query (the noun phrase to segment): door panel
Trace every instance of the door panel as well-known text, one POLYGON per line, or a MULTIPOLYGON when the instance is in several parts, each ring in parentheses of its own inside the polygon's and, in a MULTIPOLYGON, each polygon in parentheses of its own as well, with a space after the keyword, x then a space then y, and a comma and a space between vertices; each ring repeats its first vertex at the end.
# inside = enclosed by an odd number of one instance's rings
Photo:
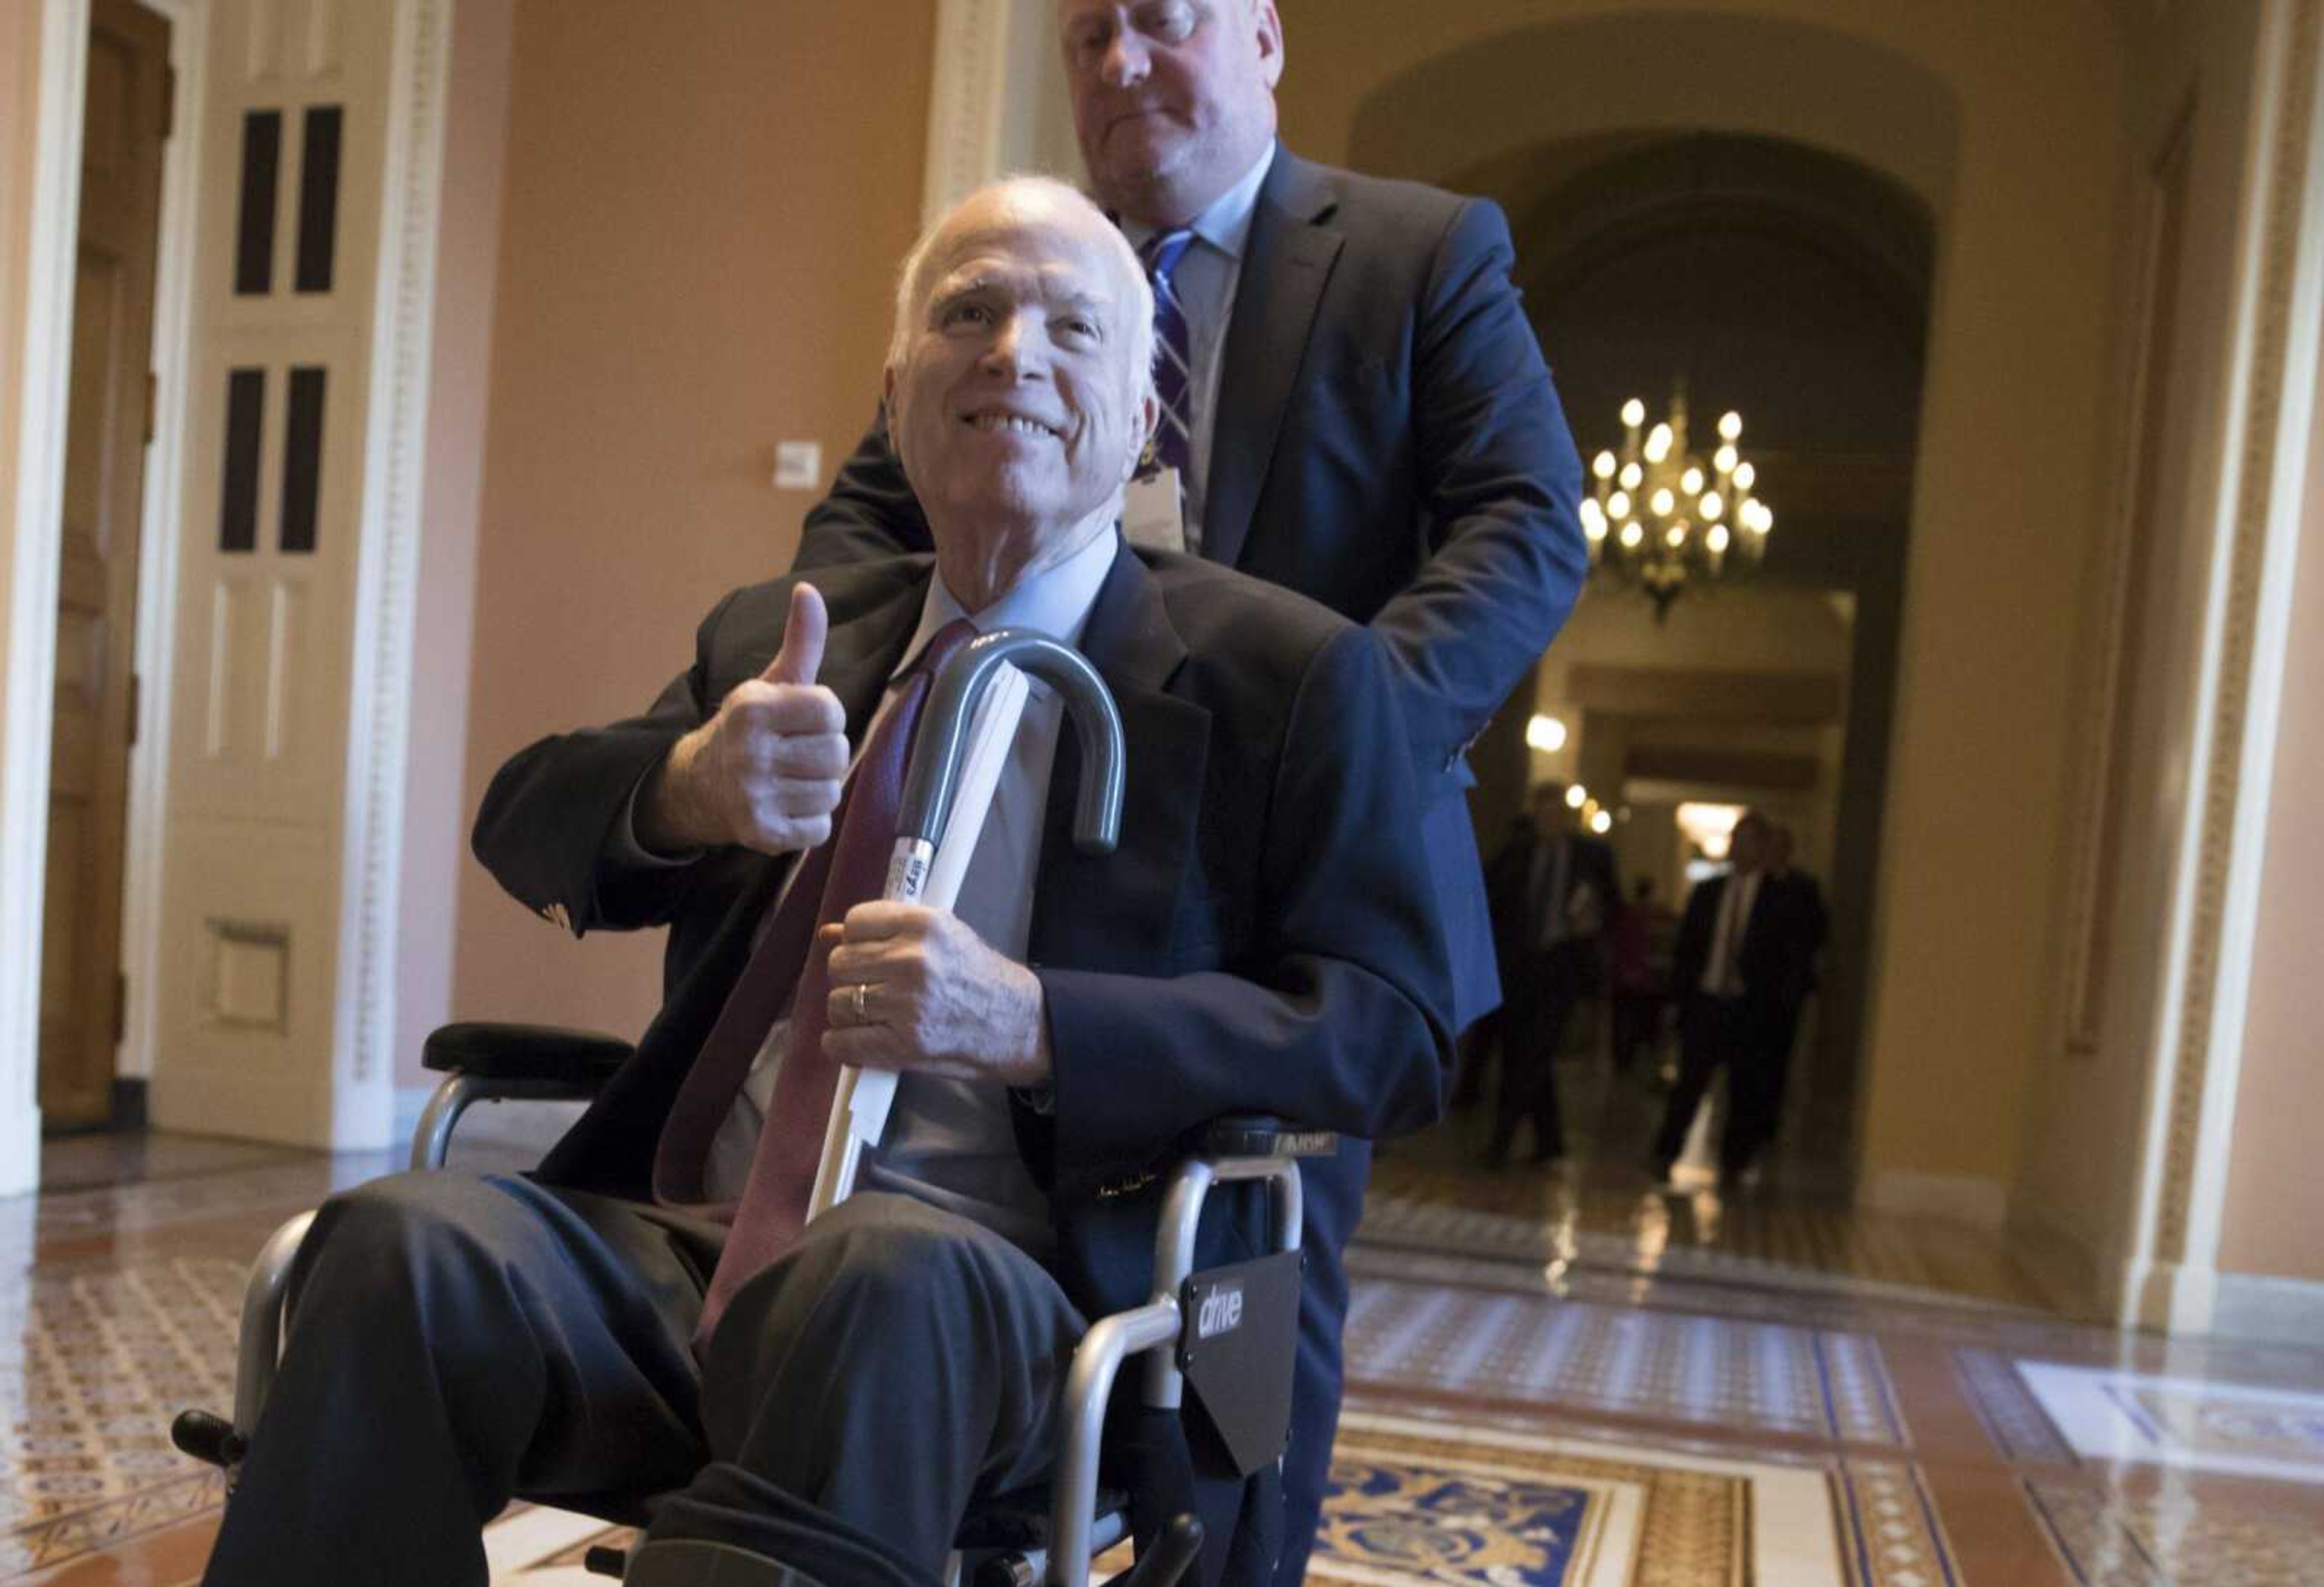
POLYGON ((318 1144, 384 1140, 385 1084, 365 1050, 342 1037, 338 985, 359 541, 364 523, 368 372, 373 344, 392 65, 401 5, 322 0, 209 0, 209 37, 235 44, 207 52, 189 328, 185 468, 177 535, 164 848, 157 921, 151 1118, 161 1127, 318 1144))
POLYGON ((45 1123, 64 1127, 106 1123, 111 1116, 117 1014, 123 851, 130 730, 130 692, 162 142, 167 134, 169 24, 129 0, 95 0, 91 24, 63 502, 40 1041, 39 1096, 45 1123))

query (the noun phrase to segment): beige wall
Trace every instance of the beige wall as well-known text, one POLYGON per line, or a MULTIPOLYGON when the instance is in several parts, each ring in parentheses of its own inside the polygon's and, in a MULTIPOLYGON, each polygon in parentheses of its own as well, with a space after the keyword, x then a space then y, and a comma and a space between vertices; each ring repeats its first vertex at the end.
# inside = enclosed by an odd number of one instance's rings
MULTIPOLYGON (((2232 465, 2228 424, 2241 393, 2232 329, 2246 280, 2253 207, 2265 196, 2250 190, 2260 9, 2255 0, 2178 5, 2142 40, 2134 81, 2134 125, 2119 176, 2126 198, 2118 260, 2126 280, 2142 272, 2154 164, 2177 138, 2187 138, 2188 199, 2170 345, 2143 348, 2145 311, 2135 292, 2126 292, 2107 401, 2116 431, 2106 463, 2109 519, 2091 563, 2072 745, 2079 758, 2064 847, 2070 853, 2101 805, 2101 774, 2122 778, 2119 846, 2096 862, 2115 871, 2109 974, 2097 1041, 2083 1050, 2068 1048, 2065 966, 2057 985, 2050 1042, 2030 1096, 2015 1207, 2026 1220, 2069 1235, 2091 1261, 2093 1280, 2112 1294, 2138 1259, 2140 1202, 2160 1168, 2153 1078, 2163 1055, 2164 989, 2172 966, 2171 934, 2188 861, 2189 804, 2203 787, 2194 759, 2201 713, 2204 594, 2212 580, 2221 474, 2232 465), (2135 654, 2120 654, 2122 615, 2112 609, 2134 526, 2154 538, 2135 654), (2164 454, 2154 462, 2150 501, 2130 500, 2136 416, 2128 402, 2144 356, 2164 454), (2138 703, 2110 770, 2101 757, 2109 665, 2138 703)), ((2089 927, 2087 906, 2070 883, 2055 886, 2061 952, 2089 927)), ((2243 1135, 2230 1148, 2242 1174, 2243 1135)))
POLYGON ((490 369, 507 138, 513 0, 463 0, 453 14, 420 540, 414 619, 412 712, 405 796, 394 1046, 400 1080, 417 1083, 423 1038, 451 1014, 455 959, 451 910, 466 860, 469 808, 465 771, 490 369))
POLYGON ((1347 151, 1362 126, 1395 125, 1402 170, 1435 176, 1499 155, 1520 139, 1637 126, 1693 126, 1799 138, 1895 175, 1937 206, 1940 270, 1930 336, 1878 923, 1862 1163, 1876 1195, 1995 1211, 2019 1160, 2024 1096, 2044 1050, 2057 978, 2052 902, 2056 887, 2082 573, 2100 514, 2098 456, 2129 92, 2127 49, 2109 9, 1974 0, 1941 6, 1865 6, 1849 0, 1732 0, 1719 5, 1477 0, 1454 13, 1389 0, 1290 0, 1285 106, 1287 140, 1326 159, 1347 151), (1466 49, 1480 73, 1531 80, 1526 95, 1439 96, 1441 103, 1508 104, 1490 118, 1383 111, 1400 73, 1425 74, 1466 49), (1719 32, 1720 49, 1683 53, 1659 46, 1692 20, 1719 32), (1846 80, 1806 76, 1821 60, 1846 80))
MULTIPOLYGON (((726 589, 785 568, 809 496, 770 489, 775 440, 819 438, 829 473, 872 413, 893 265, 912 237, 920 196, 935 19, 930 0, 876 0, 844 6, 518 0, 514 15, 503 211, 485 432, 464 812, 472 812, 493 768, 542 733, 636 712, 688 661, 694 624, 726 589)), ((594 935, 576 944, 521 911, 473 861, 461 861, 453 1008, 461 1017, 511 1017, 592 1025, 634 1035, 658 1002, 658 939, 594 935)))
POLYGON ((2324 995, 2318 991, 2319 945, 2324 943, 2324 410, 2320 408, 2311 454, 2282 702, 2246 1025, 2218 1263, 2221 1271, 2324 1282, 2324 1175, 2318 1172, 2319 1082, 2324 1078, 2324 995))

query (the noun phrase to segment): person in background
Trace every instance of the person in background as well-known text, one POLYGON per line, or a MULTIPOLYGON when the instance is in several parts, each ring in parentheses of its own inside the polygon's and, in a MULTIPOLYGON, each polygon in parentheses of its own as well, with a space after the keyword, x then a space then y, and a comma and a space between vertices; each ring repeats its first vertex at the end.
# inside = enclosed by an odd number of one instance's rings
POLYGON ((1618 911, 1610 936, 1611 1062, 1617 1075, 1628 1072, 1637 1050, 1643 1047, 1652 1053, 1659 1044, 1662 1014, 1669 1000, 1672 938, 1676 918, 1655 901, 1653 879, 1639 876, 1634 883, 1631 899, 1618 911))
POLYGON ((1773 822, 1755 811, 1740 818, 1732 832, 1729 872, 1701 883, 1691 892, 1674 957, 1674 989, 1680 1002, 1681 1069, 1648 1164, 1657 1180, 1667 1179, 1711 1081, 1722 1068, 1729 1073, 1729 1105, 1719 1157, 1721 1184, 1733 1185, 1753 1166, 1775 1133, 1775 1041, 1796 1017, 1796 1004, 1812 971, 1815 933, 1796 905, 1797 893, 1770 874, 1775 850, 1773 822))
POLYGON ((1489 876, 1505 996, 1500 1096, 1484 1161, 1490 1170, 1506 1165, 1519 1124, 1529 1117, 1534 1124, 1534 1161, 1546 1163, 1563 1157, 1565 1146, 1554 1065, 1575 1004, 1593 981, 1603 947, 1601 940, 1618 897, 1614 857, 1606 844, 1576 831, 1563 784, 1536 785, 1528 799, 1529 824, 1498 854, 1489 876))
POLYGON ((1782 987, 1766 1032, 1766 1096, 1759 1115, 1763 1136, 1755 1143, 1753 1154, 1760 1157, 1771 1146, 1783 1117, 1789 1071, 1795 1050, 1805 1003, 1820 986, 1820 958, 1829 934, 1829 914, 1820 885, 1813 875, 1794 867, 1795 839, 1788 824, 1771 825, 1767 865, 1768 881, 1779 905, 1780 933, 1786 944, 1782 987))

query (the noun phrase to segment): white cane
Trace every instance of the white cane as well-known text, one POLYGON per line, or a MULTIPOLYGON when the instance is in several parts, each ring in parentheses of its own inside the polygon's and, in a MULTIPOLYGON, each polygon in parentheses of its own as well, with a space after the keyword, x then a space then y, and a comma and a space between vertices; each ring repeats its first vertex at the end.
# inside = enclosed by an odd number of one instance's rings
MULTIPOLYGON (((1029 673, 1058 691, 1081 748, 1081 778, 1074 828, 1075 847, 1087 853, 1110 852, 1117 840, 1122 796, 1124 748, 1119 713, 1102 680, 1082 655, 1050 638, 1026 630, 1004 628, 976 636, 938 672, 918 723, 900 801, 898 834, 882 892, 884 899, 952 909, 1024 710, 1029 673)), ((807 1215, 809 1222, 852 1194, 862 1148, 880 1142, 899 1078, 895 1070, 841 1069, 807 1215)))

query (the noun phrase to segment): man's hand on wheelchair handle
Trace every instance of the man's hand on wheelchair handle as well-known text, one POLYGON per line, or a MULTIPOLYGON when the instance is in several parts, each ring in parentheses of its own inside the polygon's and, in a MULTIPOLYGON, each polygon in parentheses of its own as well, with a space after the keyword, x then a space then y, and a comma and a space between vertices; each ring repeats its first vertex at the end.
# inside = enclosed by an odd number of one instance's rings
POLYGON ((952 913, 912 904, 877 900, 854 906, 839 926, 824 928, 831 950, 825 1050, 835 1060, 859 1067, 908 1070, 949 1078, 1031 1087, 1049 1080, 1051 1069, 1042 986, 1031 970, 998 952, 952 913))
POLYGON ((728 693, 711 720, 681 738, 643 785, 638 803, 638 839, 647 849, 665 853, 732 843, 771 855, 809 849, 828 839, 848 762, 844 707, 834 692, 814 683, 825 645, 828 619, 819 592, 804 583, 794 588, 781 648, 759 677, 743 681, 728 693))

